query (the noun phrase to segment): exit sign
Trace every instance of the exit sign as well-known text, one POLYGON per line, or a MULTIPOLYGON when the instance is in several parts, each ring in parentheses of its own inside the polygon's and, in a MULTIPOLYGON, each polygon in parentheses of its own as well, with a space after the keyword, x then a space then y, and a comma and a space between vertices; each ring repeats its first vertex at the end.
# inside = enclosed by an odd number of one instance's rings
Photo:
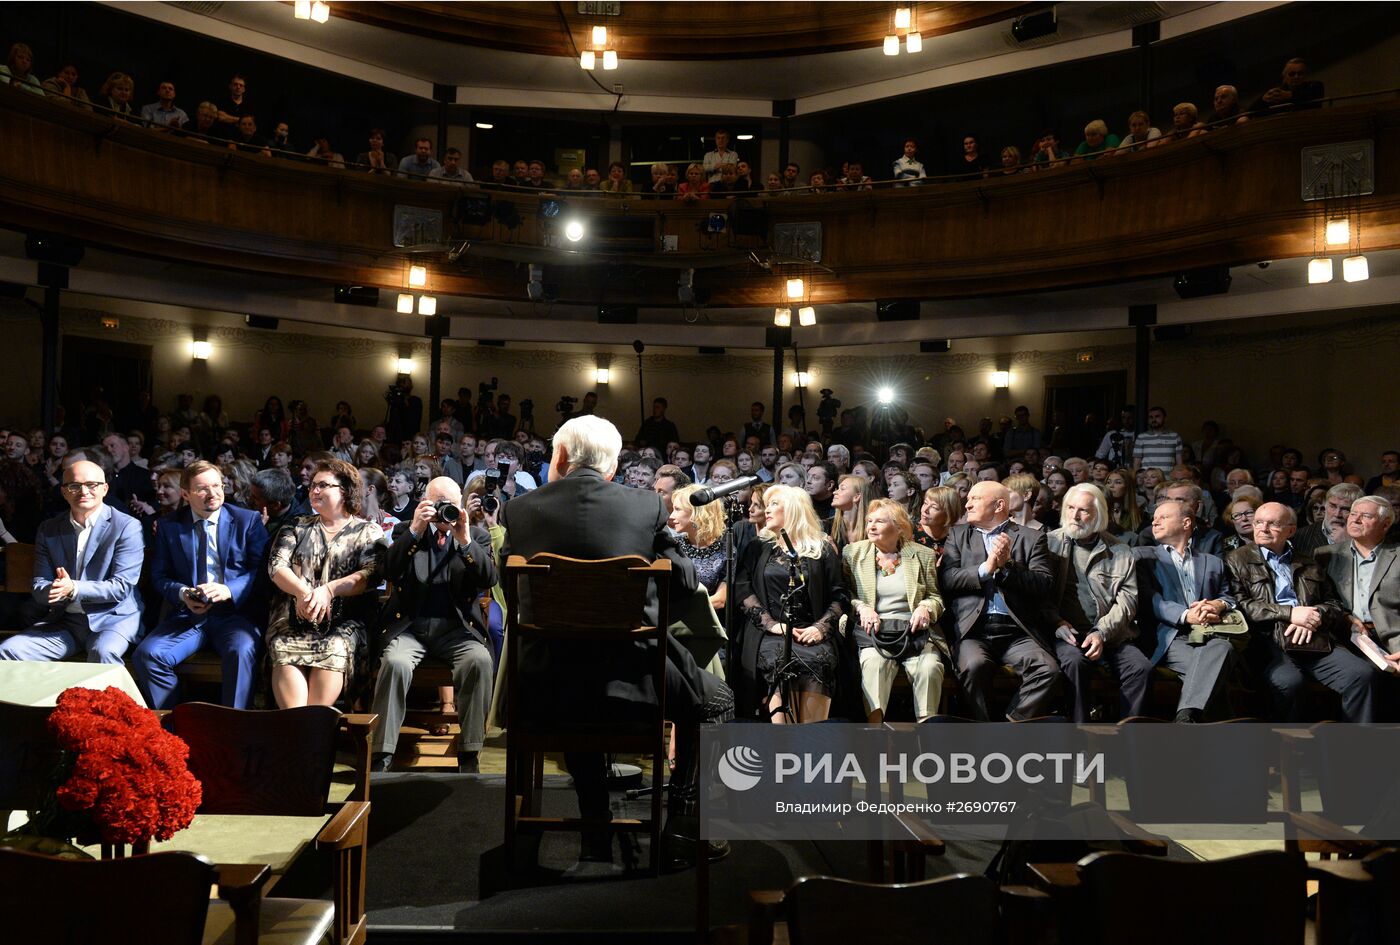
POLYGON ((620 16, 622 11, 620 0, 599 0, 599 2, 586 2, 579 0, 577 7, 578 14, 584 16, 620 16))

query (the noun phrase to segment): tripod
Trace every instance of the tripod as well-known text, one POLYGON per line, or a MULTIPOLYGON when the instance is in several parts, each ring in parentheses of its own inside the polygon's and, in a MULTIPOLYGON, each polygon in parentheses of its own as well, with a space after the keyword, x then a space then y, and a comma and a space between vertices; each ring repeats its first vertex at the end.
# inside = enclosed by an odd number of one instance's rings
POLYGON ((781 598, 783 611, 783 647, 782 658, 774 670, 764 702, 765 706, 771 704, 775 696, 781 697, 778 706, 770 710, 770 719, 781 714, 789 724, 796 724, 799 720, 796 713, 793 683, 797 677, 797 666, 803 661, 793 654, 793 630, 798 617, 798 596, 806 593, 806 579, 800 569, 798 556, 789 543, 784 532, 782 537, 789 550, 785 554, 789 571, 788 588, 781 598))

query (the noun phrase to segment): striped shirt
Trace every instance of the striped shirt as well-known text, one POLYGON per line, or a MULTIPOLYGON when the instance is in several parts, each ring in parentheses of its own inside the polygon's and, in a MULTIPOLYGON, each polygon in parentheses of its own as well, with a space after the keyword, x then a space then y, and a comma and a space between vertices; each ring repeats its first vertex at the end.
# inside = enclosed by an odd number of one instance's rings
POLYGON ((1139 468, 1157 467, 1167 471, 1176 465, 1178 455, 1182 447, 1183 442, 1179 434, 1166 430, 1156 432, 1146 431, 1137 434, 1132 448, 1135 461, 1139 468))

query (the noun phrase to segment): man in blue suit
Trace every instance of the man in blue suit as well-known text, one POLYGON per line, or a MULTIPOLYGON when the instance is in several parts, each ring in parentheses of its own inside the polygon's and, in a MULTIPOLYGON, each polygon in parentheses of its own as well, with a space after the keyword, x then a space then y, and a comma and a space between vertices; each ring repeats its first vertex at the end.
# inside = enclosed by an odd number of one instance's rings
POLYGON ((186 507, 157 530, 152 565, 152 586, 174 609, 137 648, 133 656, 136 679, 152 708, 172 708, 177 702, 178 679, 174 669, 184 660, 209 645, 222 659, 222 702, 237 709, 249 708, 255 677, 262 622, 257 612, 256 577, 262 567, 268 536, 258 513, 224 504, 223 479, 219 468, 206 461, 196 461, 182 471, 181 486, 186 507))
POLYGON ((1206 634, 1204 639, 1191 640, 1191 625, 1216 624, 1235 603, 1231 594, 1222 558, 1192 548, 1196 525, 1192 506, 1187 502, 1165 500, 1157 506, 1151 526, 1156 545, 1131 549, 1135 558, 1150 563, 1151 619, 1155 626, 1155 646, 1149 658, 1154 666, 1160 663, 1181 676, 1183 686, 1175 718, 1179 722, 1199 722, 1222 683, 1235 651, 1227 636, 1206 634))
POLYGON ((65 468, 61 490, 70 510, 45 521, 37 531, 32 594, 39 604, 48 608, 44 619, 0 645, 0 659, 40 661, 61 660, 84 651, 89 662, 118 663, 141 630, 142 600, 136 589, 144 563, 140 521, 104 503, 109 488, 101 465, 81 459, 65 468))

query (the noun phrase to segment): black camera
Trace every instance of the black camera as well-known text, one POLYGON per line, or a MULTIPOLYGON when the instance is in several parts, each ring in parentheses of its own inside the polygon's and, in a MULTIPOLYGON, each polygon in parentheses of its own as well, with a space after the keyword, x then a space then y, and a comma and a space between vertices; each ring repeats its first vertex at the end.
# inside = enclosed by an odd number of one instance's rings
POLYGON ((560 399, 554 408, 556 412, 567 415, 572 414, 574 406, 579 401, 575 397, 564 395, 560 399))
POLYGON ((439 500, 434 503, 433 509, 438 520, 450 525, 455 525, 459 520, 461 516, 461 509, 455 504, 447 500, 439 500))
POLYGON ((481 507, 484 513, 488 514, 494 514, 499 507, 500 503, 499 499, 493 495, 484 495, 481 500, 481 507))
POLYGON ((527 398, 519 402, 517 406, 519 407, 521 422, 525 423, 533 420, 533 411, 534 405, 532 399, 527 398))
POLYGON ((493 376, 488 383, 484 381, 479 383, 478 390, 480 395, 485 395, 496 391, 498 387, 498 379, 493 376))
POLYGON ((821 398, 817 411, 818 417, 823 420, 835 419, 842 402, 838 399, 834 398, 832 389, 820 389, 821 398))
POLYGON ((391 406, 399 404, 402 402, 405 396, 405 391, 401 386, 396 383, 389 386, 383 396, 385 401, 391 406))

